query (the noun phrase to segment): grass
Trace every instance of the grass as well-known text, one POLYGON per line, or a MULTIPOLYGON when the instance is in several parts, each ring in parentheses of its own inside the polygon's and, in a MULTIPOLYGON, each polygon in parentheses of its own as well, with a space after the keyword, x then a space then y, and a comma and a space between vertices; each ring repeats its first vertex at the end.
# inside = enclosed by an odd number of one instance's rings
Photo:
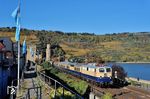
POLYGON ((55 75, 57 77, 62 80, 69 86, 75 90, 82 95, 84 95, 88 87, 88 86, 87 82, 80 79, 76 79, 72 78, 73 77, 63 72, 58 71, 56 68, 49 65, 49 67, 46 65, 49 63, 45 63, 44 62, 43 67, 47 67, 44 69, 48 70, 48 73, 55 75))
MULTIPOLYGON (((42 92, 44 96, 48 96, 46 97, 41 96, 44 98, 50 99, 60 99, 60 97, 63 97, 65 99, 76 99, 75 96, 76 95, 74 95, 70 92, 64 89, 64 96, 62 95, 63 93, 63 88, 62 87, 58 87, 56 90, 56 97, 54 98, 54 95, 55 91, 54 87, 48 85, 44 82, 38 77, 37 77, 36 81, 38 84, 38 85, 42 87, 42 92)), ((40 67, 42 66, 37 66, 40 67)), ((56 72, 55 69, 54 71, 56 72)))
POLYGON ((110 42, 104 42, 100 44, 104 45, 105 48, 114 50, 118 49, 116 50, 122 50, 123 49, 121 45, 123 44, 123 42, 117 41, 114 41, 110 42))
POLYGON ((113 99, 111 94, 110 93, 106 93, 106 94, 102 96, 102 99, 113 99))
POLYGON ((150 89, 150 84, 142 83, 137 81, 129 80, 128 80, 131 84, 131 85, 135 86, 139 86, 144 88, 148 88, 149 87, 150 89))
MULTIPOLYGON (((21 44, 23 43, 25 36, 27 37, 26 38, 27 44, 32 43, 30 42, 34 43, 38 42, 38 40, 35 34, 31 33, 29 33, 29 35, 25 35, 24 31, 23 33, 22 31, 21 34, 20 38, 21 44)), ((13 42, 17 42, 15 40, 15 32, 1 32, 0 30, 0 37, 9 37, 13 42)))
POLYGON ((63 49, 66 53, 67 51, 67 55, 68 54, 76 56, 81 56, 86 54, 91 50, 87 49, 77 48, 79 49, 71 47, 65 44, 60 44, 60 45, 63 49))
POLYGON ((56 69, 55 68, 51 68, 49 72, 53 74, 58 77, 60 78, 58 79, 60 79, 67 83, 67 85, 68 85, 73 88, 79 93, 82 95, 85 94, 86 91, 88 87, 88 85, 85 81, 78 79, 71 78, 70 76, 62 72, 60 72, 56 69))

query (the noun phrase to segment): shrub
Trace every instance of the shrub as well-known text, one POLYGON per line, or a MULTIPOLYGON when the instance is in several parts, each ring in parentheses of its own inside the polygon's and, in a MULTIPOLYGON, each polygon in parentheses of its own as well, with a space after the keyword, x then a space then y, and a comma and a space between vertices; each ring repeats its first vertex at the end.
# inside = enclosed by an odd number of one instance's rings
POLYGON ((110 93, 106 93, 106 94, 102 96, 102 99, 112 99, 112 95, 110 93))
POLYGON ((40 65, 42 65, 44 69, 50 69, 48 68, 52 65, 50 63, 46 61, 47 62, 44 62, 40 65))

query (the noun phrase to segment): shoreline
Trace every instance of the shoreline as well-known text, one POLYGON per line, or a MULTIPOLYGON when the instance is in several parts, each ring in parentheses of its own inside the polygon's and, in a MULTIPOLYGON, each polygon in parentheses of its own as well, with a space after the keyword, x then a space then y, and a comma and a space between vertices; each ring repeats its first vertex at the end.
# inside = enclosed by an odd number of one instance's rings
POLYGON ((139 79, 139 81, 136 79, 138 78, 130 77, 126 77, 126 80, 130 80, 138 82, 148 84, 150 84, 150 80, 147 80, 139 79))
POLYGON ((132 64, 137 63, 141 64, 150 63, 150 62, 114 62, 117 63, 131 63, 132 64))

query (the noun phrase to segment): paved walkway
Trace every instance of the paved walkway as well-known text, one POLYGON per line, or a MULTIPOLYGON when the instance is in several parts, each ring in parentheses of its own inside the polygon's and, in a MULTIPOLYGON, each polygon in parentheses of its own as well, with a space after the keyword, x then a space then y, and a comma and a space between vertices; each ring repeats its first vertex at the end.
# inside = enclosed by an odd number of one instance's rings
POLYGON ((30 97, 32 99, 50 99, 47 97, 49 96, 44 93, 44 88, 41 87, 40 83, 39 83, 36 71, 36 66, 30 66, 29 68, 24 71, 24 79, 21 84, 21 87, 18 93, 17 94, 17 98, 15 99, 23 99, 23 97, 30 97), (40 93, 42 97, 43 98, 37 98, 37 96, 40 97, 40 93), (41 88, 41 94, 40 92, 40 86, 42 89, 41 88), (38 89, 34 87, 39 87, 38 89))

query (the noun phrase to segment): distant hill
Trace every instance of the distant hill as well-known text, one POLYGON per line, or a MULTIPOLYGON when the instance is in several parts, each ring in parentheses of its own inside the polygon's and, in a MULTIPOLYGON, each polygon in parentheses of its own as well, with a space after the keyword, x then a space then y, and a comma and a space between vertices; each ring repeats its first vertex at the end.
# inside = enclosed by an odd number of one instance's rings
MULTIPOLYGON (((25 34, 27 37, 27 42, 30 43, 34 43, 38 44, 39 48, 45 49, 46 47, 46 43, 57 44, 59 44, 65 52, 66 53, 66 57, 74 56, 91 57, 101 57, 106 61, 110 61, 129 62, 150 62, 150 34, 149 32, 145 32, 129 33, 128 32, 122 33, 117 33, 102 35, 96 35, 93 33, 78 33, 74 32, 70 33, 66 33, 59 31, 50 31, 40 30, 42 31, 35 30, 21 29, 21 41, 23 41, 25 34)), ((0 28, 0 37, 5 36, 10 37, 14 42, 15 28, 11 28, 7 27, 5 28, 0 28)))
MULTIPOLYGON (((35 34, 36 32, 31 30, 23 29, 21 29, 21 35, 20 38, 22 43, 26 35, 28 37, 26 38, 28 43, 35 43, 39 40, 38 39, 35 34)), ((5 28, 0 28, 0 37, 10 37, 12 41, 16 42, 15 41, 15 27, 9 28, 11 27, 3 27, 5 28)))

